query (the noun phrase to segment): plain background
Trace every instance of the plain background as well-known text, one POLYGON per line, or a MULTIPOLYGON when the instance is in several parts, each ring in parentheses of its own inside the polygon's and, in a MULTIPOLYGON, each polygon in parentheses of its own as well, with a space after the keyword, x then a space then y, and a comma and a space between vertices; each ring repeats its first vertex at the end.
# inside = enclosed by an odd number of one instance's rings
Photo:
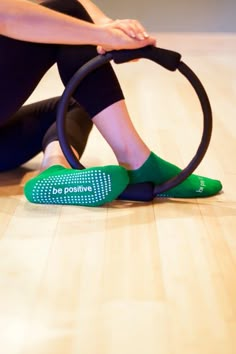
POLYGON ((134 18, 140 20, 146 27, 148 31, 159 32, 236 32, 236 0, 147 0, 143 1, 127 0, 94 0, 94 3, 98 5, 106 14, 115 19, 118 18, 134 18))
POLYGON ((145 25, 149 31, 178 32, 236 32, 236 0, 147 0, 143 1, 127 0, 111 1, 113 0, 95 0, 95 2, 113 18, 122 18, 126 17, 139 19, 145 25))

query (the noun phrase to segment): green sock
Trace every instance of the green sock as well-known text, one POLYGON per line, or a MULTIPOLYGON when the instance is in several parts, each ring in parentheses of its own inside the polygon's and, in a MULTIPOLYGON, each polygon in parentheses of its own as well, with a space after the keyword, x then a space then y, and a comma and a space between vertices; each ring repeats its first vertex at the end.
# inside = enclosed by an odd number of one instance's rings
POLYGON ((118 197, 121 194, 128 184, 129 180, 127 172, 123 167, 117 166, 113 166, 95 167, 82 170, 76 170, 64 168, 63 166, 56 165, 49 168, 27 182, 24 189, 25 196, 31 203, 48 204, 63 204, 70 205, 93 206, 99 206, 112 201, 118 197))
MULTIPOLYGON (((145 182, 151 182, 157 185, 163 183, 178 174, 182 170, 174 165, 160 158, 152 152, 148 158, 145 162, 139 169, 135 170, 128 171, 129 176, 131 184, 145 182)), ((158 194, 157 197, 176 198, 191 198, 208 197, 216 194, 222 189, 222 185, 220 181, 192 174, 183 182, 179 185, 167 191, 162 194, 158 194)))

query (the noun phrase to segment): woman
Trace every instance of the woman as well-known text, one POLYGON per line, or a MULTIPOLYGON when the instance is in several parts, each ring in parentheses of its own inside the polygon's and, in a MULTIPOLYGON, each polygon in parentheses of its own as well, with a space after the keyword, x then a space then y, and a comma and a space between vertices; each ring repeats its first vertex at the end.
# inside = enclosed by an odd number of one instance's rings
MULTIPOLYGON (((67 127, 71 145, 80 157, 91 128, 90 118, 112 148, 120 166, 108 166, 77 171, 70 170, 60 150, 55 129, 56 99, 29 106, 22 106, 49 68, 56 62, 61 79, 65 85, 80 66, 99 53, 114 49, 131 49, 155 44, 155 38, 148 35, 141 24, 134 20, 113 20, 109 18, 89 0, 49 0, 36 4, 23 0, 0 0, 0 48, 1 52, 0 63, 1 90, 4 94, 1 101, 0 118, 1 149, 9 152, 0 158, 1 170, 17 167, 40 151, 43 140, 44 157, 42 167, 44 171, 27 183, 25 189, 26 197, 32 202, 88 205, 93 206, 101 205, 116 198, 125 188, 128 183, 136 183, 150 181, 157 185, 179 173, 179 168, 161 159, 152 153, 136 132, 128 113, 120 86, 110 64, 104 65, 86 78, 76 91, 68 114, 71 118, 73 128, 67 127), (32 140, 38 143, 32 150, 32 140), (15 156, 16 152, 18 157, 16 162, 15 156)), ((194 197, 215 195, 223 188, 219 181, 193 175, 183 183, 167 193, 168 197, 194 197)))

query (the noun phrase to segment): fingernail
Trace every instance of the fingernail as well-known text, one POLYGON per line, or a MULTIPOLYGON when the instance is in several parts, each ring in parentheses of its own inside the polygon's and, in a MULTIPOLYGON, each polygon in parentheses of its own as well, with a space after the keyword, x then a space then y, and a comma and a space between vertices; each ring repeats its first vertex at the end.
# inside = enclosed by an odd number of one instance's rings
POLYGON ((143 32, 144 37, 146 38, 150 37, 149 36, 147 32, 143 32))
POLYGON ((132 31, 130 31, 130 33, 131 37, 135 38, 136 36, 134 32, 132 31))
POLYGON ((143 34, 138 34, 138 38, 141 40, 144 40, 145 38, 143 34))

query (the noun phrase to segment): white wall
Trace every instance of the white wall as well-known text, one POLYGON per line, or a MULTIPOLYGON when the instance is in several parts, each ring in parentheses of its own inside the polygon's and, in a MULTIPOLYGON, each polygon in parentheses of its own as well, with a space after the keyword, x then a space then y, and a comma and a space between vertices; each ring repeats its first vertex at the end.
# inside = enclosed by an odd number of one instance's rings
POLYGON ((152 31, 183 32, 187 31, 200 32, 236 32, 236 0, 143 0, 95 0, 93 1, 114 18, 122 18, 126 17, 133 18, 137 18, 144 23, 148 30, 152 31))

